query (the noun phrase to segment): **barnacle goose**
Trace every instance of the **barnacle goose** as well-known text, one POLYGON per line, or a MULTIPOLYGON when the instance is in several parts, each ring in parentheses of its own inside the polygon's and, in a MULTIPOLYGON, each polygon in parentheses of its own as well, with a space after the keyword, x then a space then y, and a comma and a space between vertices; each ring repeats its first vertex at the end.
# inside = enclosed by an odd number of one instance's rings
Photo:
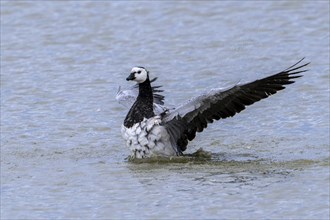
POLYGON ((197 132, 202 132, 207 125, 215 120, 231 117, 240 112, 247 106, 276 93, 276 92, 285 88, 285 85, 293 83, 295 78, 301 77, 300 73, 307 71, 307 69, 301 69, 310 63, 300 64, 304 58, 295 64, 284 70, 271 76, 248 83, 243 84, 239 83, 228 88, 217 88, 189 100, 185 103, 175 108, 166 108, 164 105, 164 96, 160 95, 160 86, 151 86, 151 82, 154 82, 157 78, 150 80, 148 71, 143 67, 134 67, 126 80, 131 80, 138 83, 129 90, 118 90, 116 98, 120 103, 131 107, 126 117, 122 126, 121 132, 124 139, 131 152, 131 158, 148 158, 154 156, 179 156, 186 150, 188 142, 194 139, 197 132))

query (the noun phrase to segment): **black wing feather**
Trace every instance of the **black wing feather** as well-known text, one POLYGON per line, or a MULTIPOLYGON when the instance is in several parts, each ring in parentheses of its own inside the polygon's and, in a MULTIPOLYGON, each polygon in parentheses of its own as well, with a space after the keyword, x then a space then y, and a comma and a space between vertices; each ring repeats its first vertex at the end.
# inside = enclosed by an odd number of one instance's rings
POLYGON ((270 96, 285 88, 286 85, 294 83, 294 79, 301 77, 300 73, 308 71, 301 69, 310 63, 306 63, 302 65, 298 65, 304 58, 299 61, 285 70, 271 76, 241 85, 237 85, 227 90, 213 93, 210 95, 201 96, 194 100, 185 104, 174 110, 174 112, 167 115, 164 119, 166 128, 170 131, 175 127, 175 132, 181 131, 175 135, 175 139, 180 151, 184 151, 189 141, 193 140, 196 136, 196 132, 201 132, 205 127, 206 129, 208 123, 211 123, 215 120, 223 119, 229 117, 231 117, 245 109, 245 107, 270 96), (190 112, 183 112, 184 106, 196 104, 196 99, 200 105, 190 112), (181 121, 179 128, 173 121, 181 121), (173 115, 177 115, 174 118, 173 115))

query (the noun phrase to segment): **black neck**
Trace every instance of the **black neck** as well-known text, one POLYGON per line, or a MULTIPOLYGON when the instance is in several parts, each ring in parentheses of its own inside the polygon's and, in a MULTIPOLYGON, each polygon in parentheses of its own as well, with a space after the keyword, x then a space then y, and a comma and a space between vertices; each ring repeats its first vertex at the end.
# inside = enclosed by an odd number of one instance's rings
POLYGON ((153 107, 153 95, 152 88, 150 83, 149 76, 144 82, 139 84, 139 93, 137 98, 127 115, 124 122, 124 126, 129 128, 133 126, 135 124, 141 122, 145 118, 150 118, 154 116, 153 107))
POLYGON ((152 104, 153 100, 153 93, 151 85, 149 78, 149 76, 144 82, 139 84, 139 91, 138 98, 148 99, 147 100, 147 101, 151 101, 152 104))

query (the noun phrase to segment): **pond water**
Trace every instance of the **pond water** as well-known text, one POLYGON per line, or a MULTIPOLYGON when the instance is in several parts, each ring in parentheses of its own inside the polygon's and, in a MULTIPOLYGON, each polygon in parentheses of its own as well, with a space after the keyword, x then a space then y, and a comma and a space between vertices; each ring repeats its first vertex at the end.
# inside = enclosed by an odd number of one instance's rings
POLYGON ((329 5, 328 1, 273 1, 251 2, 228 1, 184 2, 58 1, 1 1, 1 219, 147 219, 217 219, 221 218, 268 219, 329 219, 329 212, 329 5), (249 81, 275 73, 292 65, 303 57, 310 63, 308 72, 285 90, 248 108, 234 117, 213 123, 190 144, 187 153, 192 153, 201 148, 211 153, 211 159, 204 161, 153 161, 146 163, 127 162, 128 151, 120 134, 120 127, 128 110, 114 100, 119 85, 130 86, 125 80, 133 66, 145 66, 163 87, 167 105, 176 105, 204 91, 239 81, 249 81))

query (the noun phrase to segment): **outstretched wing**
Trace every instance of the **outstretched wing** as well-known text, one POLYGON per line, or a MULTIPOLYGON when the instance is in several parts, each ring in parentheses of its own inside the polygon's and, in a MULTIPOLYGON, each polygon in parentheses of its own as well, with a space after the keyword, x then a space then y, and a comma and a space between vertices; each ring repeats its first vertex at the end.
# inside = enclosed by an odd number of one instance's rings
POLYGON ((130 88, 125 90, 122 90, 120 86, 119 87, 116 95, 116 99, 118 103, 126 107, 126 108, 130 108, 132 106, 136 99, 137 98, 138 90, 136 91, 137 90, 133 87, 130 88))
POLYGON ((229 88, 221 89, 213 89, 207 93, 201 95, 192 99, 165 115, 163 119, 164 126, 167 128, 173 140, 177 144, 181 151, 185 151, 188 141, 194 139, 196 132, 200 132, 207 127, 207 124, 220 119, 231 117, 245 109, 245 107, 276 93, 276 92, 285 88, 285 85, 293 83, 295 78, 301 77, 300 73, 307 71, 301 69, 309 64, 298 65, 304 58, 292 66, 274 75, 248 83, 235 85, 229 88))
MULTIPOLYGON (((134 103, 138 95, 139 90, 138 87, 138 83, 130 88, 122 91, 120 86, 119 88, 116 95, 116 99, 119 103, 128 108, 130 108, 134 103)), ((159 88, 163 86, 152 86, 153 94, 153 101, 157 108, 161 108, 161 105, 164 105, 164 96, 160 94, 158 94, 164 91, 159 89, 159 88)), ((157 80, 157 76, 150 81, 151 83, 157 80)))

